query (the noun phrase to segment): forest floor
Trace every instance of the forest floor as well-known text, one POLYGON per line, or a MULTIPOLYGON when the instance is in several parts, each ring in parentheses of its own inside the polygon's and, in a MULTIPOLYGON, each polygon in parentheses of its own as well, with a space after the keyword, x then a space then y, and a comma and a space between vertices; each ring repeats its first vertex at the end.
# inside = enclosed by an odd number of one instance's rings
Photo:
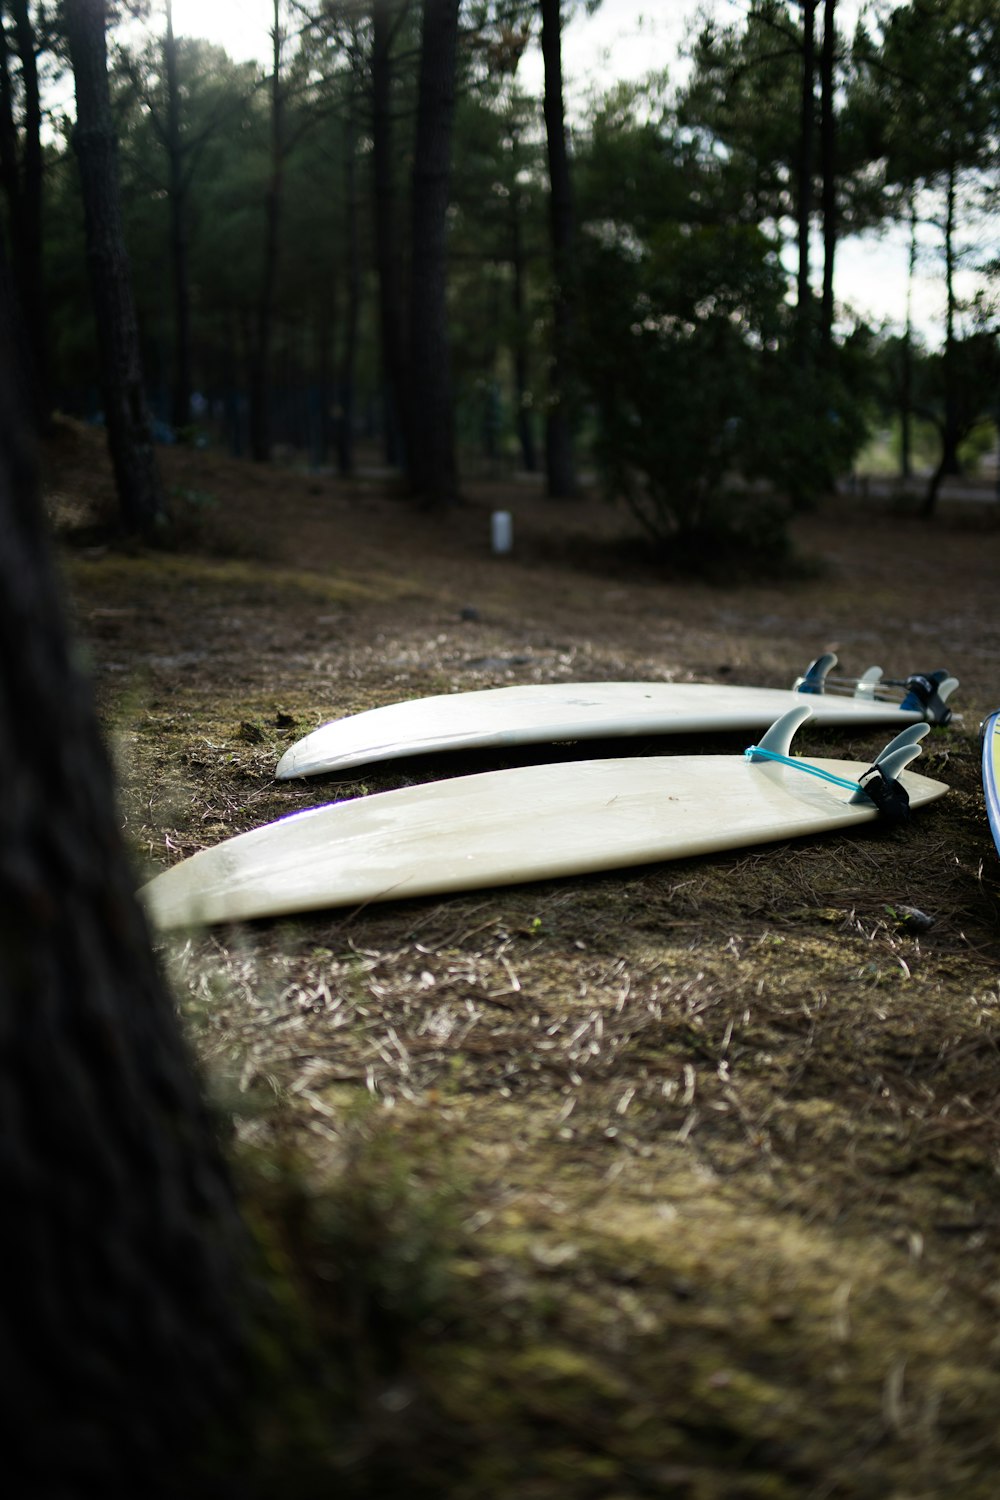
MULTIPOLYGON (((141 875, 282 814, 342 797, 519 761, 511 752, 397 761, 350 779, 278 784, 272 770, 285 747, 322 721, 408 696, 519 682, 648 678, 787 686, 815 654, 834 648, 845 672, 950 669, 963 722, 931 733, 919 766, 953 789, 902 831, 865 830, 592 876, 245 925, 164 942, 163 956, 210 1086, 233 1125, 247 1203, 276 1264, 292 1278, 303 1334, 323 1347, 304 1409, 262 1424, 262 1460, 283 1473, 285 1495, 423 1496, 557 1500, 995 1497, 1000 1469, 1000 867, 981 801, 977 723, 1000 702, 999 520, 992 507, 947 505, 932 523, 850 499, 794 523, 796 545, 816 565, 796 582, 714 586, 665 576, 643 563, 624 517, 596 499, 557 505, 528 481, 477 483, 451 517, 416 517, 375 471, 350 483, 169 449, 163 471, 189 528, 181 551, 121 550, 78 532, 61 554, 122 781, 123 821, 141 875), (514 554, 490 555, 489 511, 513 511, 514 554), (927 931, 906 926, 901 907, 927 914, 927 931)), ((67 427, 48 456, 48 502, 64 534, 108 507, 112 487, 98 436, 67 427)), ((805 728, 796 748, 864 760, 889 736, 805 728)), ((653 740, 587 747, 586 754, 668 753, 678 746, 653 740)), ((698 748, 739 752, 747 736, 719 736, 698 748)))

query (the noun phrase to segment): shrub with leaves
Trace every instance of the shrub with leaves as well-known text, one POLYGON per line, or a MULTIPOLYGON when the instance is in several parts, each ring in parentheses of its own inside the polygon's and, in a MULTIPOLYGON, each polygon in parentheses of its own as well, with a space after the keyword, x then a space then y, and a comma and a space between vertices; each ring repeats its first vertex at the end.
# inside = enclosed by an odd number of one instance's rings
POLYGON ((802 369, 793 347, 785 277, 772 244, 758 227, 740 224, 671 223, 659 225, 642 239, 610 229, 594 231, 582 266, 584 317, 582 361, 597 422, 596 459, 606 488, 625 500, 656 544, 680 565, 704 572, 739 561, 752 568, 788 562, 786 526, 789 503, 804 504, 828 487, 864 434, 857 409, 839 376, 802 369))

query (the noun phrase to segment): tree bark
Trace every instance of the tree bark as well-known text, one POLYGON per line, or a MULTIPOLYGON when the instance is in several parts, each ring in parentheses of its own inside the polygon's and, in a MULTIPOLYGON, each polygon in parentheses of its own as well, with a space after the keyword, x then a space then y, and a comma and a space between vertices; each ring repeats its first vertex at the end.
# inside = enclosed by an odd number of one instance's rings
POLYGON ((338 472, 343 477, 350 477, 354 468, 354 415, 359 316, 362 291, 359 220, 360 214, 357 165, 357 100, 352 86, 345 121, 344 156, 345 210, 347 242, 347 280, 343 338, 338 381, 338 412, 336 439, 338 472))
POLYGON ((836 0, 824 0, 824 23, 820 65, 821 87, 821 120, 820 153, 821 159, 823 246, 824 250, 821 310, 821 352, 824 363, 829 364, 833 345, 835 256, 838 236, 837 211, 837 128, 835 99, 836 29, 835 21, 836 0))
MULTIPOLYGON (((510 197, 511 231, 512 303, 514 318, 514 371, 517 432, 524 470, 529 473, 536 473, 537 463, 532 416, 529 399, 528 372, 528 341, 525 323, 525 265, 522 218, 522 196, 517 185, 516 160, 510 197)), ((513 138, 516 159, 517 150, 517 137, 515 132, 513 138)))
POLYGON ((901 394, 900 409, 901 431, 901 448, 900 461, 901 477, 904 481, 912 478, 913 369, 913 335, 912 302, 917 256, 917 227, 916 190, 911 187, 909 197, 910 237, 908 257, 905 325, 902 348, 901 394))
POLYGON ((36 51, 36 38, 26 0, 10 0, 9 7, 21 70, 23 129, 20 141, 14 113, 8 37, 0 19, 0 172, 8 205, 13 272, 19 313, 22 368, 30 372, 31 410, 36 425, 42 430, 48 421, 50 408, 47 348, 47 312, 44 286, 42 225, 44 162, 40 134, 42 117, 36 51))
POLYGON ((271 450, 271 354, 284 162, 284 100, 281 71, 283 37, 280 26, 280 0, 273 2, 271 102, 271 167, 265 198, 264 254, 256 312, 254 345, 251 363, 250 399, 250 439, 251 455, 255 462, 269 462, 271 450))
POLYGON ((10 69, 10 48, 4 16, 0 7, 0 174, 8 207, 12 241, 16 244, 20 234, 21 201, 17 130, 14 115, 14 92, 10 69))
POLYGON ((181 125, 181 100, 176 39, 173 28, 171 0, 167 0, 164 63, 167 93, 166 108, 166 148, 168 160, 168 188, 170 204, 170 255, 173 283, 174 321, 174 358, 171 401, 171 422, 176 429, 188 428, 191 418, 192 371, 187 220, 187 185, 184 169, 184 148, 181 125))
POLYGON ((574 211, 570 168, 566 140, 563 98, 561 54, 561 0, 540 0, 542 23, 541 39, 544 67, 544 107, 550 186, 549 201, 553 283, 553 331, 546 431, 547 492, 551 498, 572 498, 578 494, 573 430, 572 391, 573 386, 572 351, 574 325, 571 288, 574 235, 574 211))
POLYGON ((379 318, 386 458, 390 464, 401 466, 405 461, 408 428, 407 377, 403 331, 405 327, 400 259, 400 240, 394 166, 394 136, 392 108, 394 13, 398 8, 395 0, 372 0, 372 160, 375 245, 379 303, 379 318))
POLYGON ((0 747, 0 1035, 0 1192, 4 1205, 0 1281, 7 1291, 0 1314, 0 1400, 4 1411, 5 1465, 21 1494, 43 1497, 222 1495, 223 1475, 198 1459, 212 1446, 227 1469, 244 1395, 246 1244, 213 1123, 201 1099, 174 1010, 155 965, 120 835, 111 772, 87 689, 68 644, 53 570, 47 558, 33 462, 12 390, 9 345, 0 350, 0 747))
POLYGON ((457 499, 457 477, 454 452, 454 428, 447 304, 447 215, 450 187, 452 134, 454 122, 459 0, 423 0, 412 206, 412 274, 410 335, 411 423, 407 468, 410 492, 428 509, 447 509, 457 499))
POLYGON ((809 243, 812 209, 813 160, 813 139, 815 124, 815 11, 817 0, 801 0, 803 25, 802 79, 800 110, 800 132, 798 166, 797 238, 798 246, 797 293, 796 324, 799 360, 803 366, 811 362, 812 311, 810 282, 809 243))
POLYGON ((955 234, 956 226, 957 165, 953 159, 949 165, 946 190, 945 244, 946 300, 946 327, 943 353, 944 417, 941 427, 941 456, 928 485, 921 514, 929 518, 935 511, 939 491, 944 477, 961 473, 958 451, 960 439, 955 363, 955 327, 957 304, 954 282, 956 269, 955 234))
POLYGON ((72 138, 79 165, 84 206, 87 253, 97 327, 108 438, 123 525, 127 531, 154 538, 166 516, 163 497, 152 441, 150 418, 146 400, 130 268, 124 239, 117 151, 107 70, 105 0, 65 0, 64 16, 75 81, 77 116, 72 138))

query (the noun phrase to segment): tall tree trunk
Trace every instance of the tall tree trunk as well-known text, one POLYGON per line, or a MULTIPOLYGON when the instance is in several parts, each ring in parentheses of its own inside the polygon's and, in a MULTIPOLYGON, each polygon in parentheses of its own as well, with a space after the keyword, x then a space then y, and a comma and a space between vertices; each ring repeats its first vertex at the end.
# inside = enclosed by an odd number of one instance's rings
POLYGON ((428 509, 448 508, 458 496, 454 449, 454 424, 447 308, 447 211, 449 199, 457 58, 459 0, 423 0, 416 134, 413 169, 411 314, 410 329, 411 418, 407 468, 410 492, 428 509))
MULTIPOLYGON (((336 286, 331 276, 330 296, 324 301, 315 323, 316 358, 318 385, 315 409, 311 408, 310 439, 312 461, 317 467, 325 465, 328 459, 331 431, 330 413, 335 400, 336 381, 331 372, 333 334, 337 312, 336 286)), ((339 437, 339 415, 334 426, 334 438, 339 437)))
POLYGON ((797 341, 800 364, 806 365, 811 362, 812 309, 811 304, 809 243, 812 212, 813 164, 813 140, 815 124, 815 12, 817 0, 801 0, 803 29, 799 151, 797 177, 798 181, 797 226, 798 259, 797 280, 797 341))
POLYGON ((42 429, 48 421, 50 405, 47 347, 47 312, 44 289, 42 227, 43 187, 43 157, 41 141, 41 112, 35 35, 26 0, 10 0, 9 6, 20 64, 23 125, 21 145, 14 116, 14 92, 10 71, 9 41, 0 20, 0 172, 8 205, 14 278, 22 333, 19 339, 23 369, 30 372, 31 408, 35 423, 42 429))
POLYGON ((943 354, 944 414, 941 430, 941 453, 938 464, 930 480, 921 513, 927 518, 933 514, 942 482, 946 476, 959 474, 961 470, 958 453, 960 439, 955 364, 955 330, 957 303, 954 283, 956 267, 955 235, 956 223, 957 169, 954 159, 949 164, 946 192, 945 245, 946 298, 946 324, 943 354))
POLYGON ((820 152, 821 160, 823 243, 824 253, 821 310, 821 351, 824 364, 830 364, 833 344, 834 303, 834 267, 838 234, 837 215, 837 129, 835 95, 836 48, 835 0, 824 0, 824 23, 820 65, 821 87, 821 121, 820 152))
POLYGON ((946 332, 944 350, 944 379, 945 438, 942 470, 944 475, 957 475, 962 471, 958 457, 959 431, 955 362, 957 300, 955 286, 957 263, 955 243, 956 223, 957 169, 953 160, 949 168, 947 187, 945 233, 946 295, 946 332))
POLYGON ((108 437, 123 524, 127 530, 153 538, 166 514, 152 441, 150 418, 146 400, 130 268, 124 240, 117 152, 107 70, 105 0, 65 0, 64 16, 75 81, 77 116, 72 138, 79 165, 84 207, 87 252, 98 335, 108 437))
POLYGON ((345 210, 347 241, 347 281, 343 339, 338 380, 338 416, 336 438, 338 471, 342 477, 351 476, 354 468, 354 414, 359 315, 362 291, 357 160, 357 98, 352 86, 345 122, 344 157, 345 189, 345 210))
POLYGON ((905 328, 902 346, 901 397, 900 405, 901 437, 900 470, 903 481, 912 478, 913 369, 913 334, 912 303, 917 257, 917 228, 916 189, 911 187, 909 197, 910 236, 908 257, 905 328))
POLYGON ((553 333, 546 433, 547 493, 554 498, 572 498, 578 493, 573 432, 573 316, 571 283, 574 234, 574 212, 570 169, 566 141, 562 85, 560 0, 540 0, 542 23, 541 39, 544 65, 544 106, 550 186, 549 202, 553 282, 553 333))
POLYGON ((523 201, 518 183, 516 165, 518 138, 516 130, 511 132, 515 159, 510 198, 511 232, 512 304, 514 318, 514 371, 517 432, 524 470, 529 473, 536 473, 537 463, 528 381, 528 345, 524 288, 525 266, 522 217, 523 201))
POLYGON ((189 425, 191 416, 191 347, 187 220, 187 186, 184 170, 184 147, 182 139, 177 47, 172 18, 172 0, 167 0, 164 57, 167 92, 166 119, 166 146, 168 161, 171 228, 170 235, 170 255, 172 270, 174 314, 174 351, 171 402, 171 422, 176 429, 183 429, 189 425))
POLYGON ((386 457, 388 463, 401 467, 405 461, 408 425, 407 383, 398 209, 395 175, 392 99, 393 68, 392 47, 398 20, 398 0, 372 0, 372 164, 375 242, 379 303, 379 320, 386 457))
POLYGON ((2 10, 0 6, 0 180, 6 201, 10 240, 10 258, 5 244, 1 245, 3 279, 6 298, 2 315, 9 320, 11 336, 17 351, 19 368, 26 371, 33 368, 33 355, 20 280, 23 208, 18 137, 14 114, 14 91, 10 68, 10 52, 2 10))
POLYGON ((250 401, 250 437, 251 455, 255 462, 268 462, 271 450, 271 353, 284 161, 284 99, 281 73, 283 36, 280 25, 280 0, 273 0, 271 101, 271 154, 270 173, 265 196, 265 213, 263 262, 256 312, 254 345, 251 366, 250 401))
POLYGON ((18 275, 26 325, 30 332, 34 383, 33 406, 40 428, 47 422, 50 408, 47 348, 47 312, 44 292, 42 227, 44 162, 41 139, 42 114, 37 64, 35 31, 30 18, 27 0, 10 0, 22 76, 24 119, 24 138, 21 185, 22 191, 22 213, 20 231, 21 266, 18 275))
POLYGON ((243 1401, 245 1240, 211 1118, 201 1100, 174 1009, 155 965, 121 840, 110 771, 88 692, 68 645, 54 572, 45 554, 44 528, 22 412, 14 405, 7 346, 0 355, 0 772, 7 793, 0 801, 0 1185, 4 1209, 0 1279, 7 1290, 0 1316, 0 1387, 5 1429, 4 1460, 20 1494, 36 1496, 144 1495, 158 1498, 223 1492, 201 1460, 214 1447, 229 1485, 236 1414, 243 1401))
POLYGON ((14 91, 10 68, 10 48, 3 11, 0 6, 0 177, 7 202, 12 241, 16 245, 20 236, 21 198, 18 141, 14 112, 14 91))

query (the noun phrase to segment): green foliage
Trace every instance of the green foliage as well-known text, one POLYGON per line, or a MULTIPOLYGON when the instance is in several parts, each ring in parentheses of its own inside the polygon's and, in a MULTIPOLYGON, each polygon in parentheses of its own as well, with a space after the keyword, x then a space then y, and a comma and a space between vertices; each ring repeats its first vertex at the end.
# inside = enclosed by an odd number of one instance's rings
MULTIPOLYGON (((584 422, 597 427, 602 470, 659 539, 722 531, 759 525, 757 481, 802 504, 821 492, 854 453, 876 348, 839 346, 821 369, 802 370, 792 356, 781 255, 791 236, 801 115, 802 9, 796 0, 751 0, 736 21, 721 10, 701 22, 685 86, 669 94, 664 75, 641 84, 620 82, 573 124, 577 222, 585 225, 578 352, 591 403, 584 422)), ((500 464, 514 457, 518 415, 543 412, 551 298, 544 135, 539 99, 518 87, 518 59, 537 39, 537 7, 522 0, 465 0, 449 229, 449 311, 458 431, 463 447, 500 464)), ((337 412, 350 306, 360 306, 354 414, 375 426, 382 380, 372 202, 371 7, 356 0, 331 0, 302 10, 310 25, 290 26, 285 58, 281 213, 271 355, 277 435, 300 449, 337 412), (362 270, 356 294, 351 255, 354 242, 362 270)), ((842 235, 905 214, 908 189, 924 184, 940 199, 951 160, 957 168, 956 271, 969 236, 964 221, 996 179, 1000 62, 996 7, 985 0, 883 6, 852 43, 837 37, 837 225, 842 235)), ((207 429, 239 434, 260 308, 267 195, 273 167, 268 64, 236 63, 208 43, 180 36, 178 46, 185 229, 190 271, 193 386, 215 402, 207 429)), ((112 56, 126 220, 149 392, 158 412, 166 409, 176 347, 170 249, 172 184, 164 127, 167 99, 162 35, 151 34, 148 46, 112 56)), ((54 374, 61 406, 90 414, 101 406, 78 188, 67 123, 63 140, 47 146, 45 260, 54 374)), ((407 260, 418 9, 393 0, 391 99, 399 262, 407 260)), ((920 400, 936 420, 944 401, 939 372, 928 366, 920 400)), ((917 208, 927 217, 932 193, 916 191, 917 208)))
POLYGON ((723 24, 706 17, 693 49, 693 73, 680 101, 679 120, 682 127, 704 136, 724 154, 729 175, 740 184, 756 221, 766 217, 776 221, 793 211, 793 183, 798 142, 801 82, 801 31, 797 17, 782 0, 756 0, 743 23, 723 24))
MULTIPOLYGON (((702 221, 667 219, 641 239, 631 224, 593 226, 583 274, 585 318, 582 360, 598 423, 597 460, 608 492, 625 500, 653 540, 680 564, 707 572, 731 567, 736 560, 753 569, 784 565, 789 558, 785 522, 788 499, 804 504, 829 487, 864 436, 858 400, 848 395, 849 367, 861 358, 861 349, 839 351, 843 373, 802 371, 792 348, 784 276, 772 242, 755 226, 729 221, 712 201, 712 177, 694 177, 686 166, 689 200, 699 204, 702 221)), ((645 131, 638 139, 640 156, 649 148, 645 131)), ((663 199, 669 209, 678 200, 676 190, 663 199)))
POLYGON ((961 442, 966 442, 976 429, 995 414, 997 407, 997 392, 1000 385, 1000 347, 997 330, 986 327, 954 342, 950 349, 926 356, 917 367, 916 409, 943 432, 946 420, 952 421, 961 442))

